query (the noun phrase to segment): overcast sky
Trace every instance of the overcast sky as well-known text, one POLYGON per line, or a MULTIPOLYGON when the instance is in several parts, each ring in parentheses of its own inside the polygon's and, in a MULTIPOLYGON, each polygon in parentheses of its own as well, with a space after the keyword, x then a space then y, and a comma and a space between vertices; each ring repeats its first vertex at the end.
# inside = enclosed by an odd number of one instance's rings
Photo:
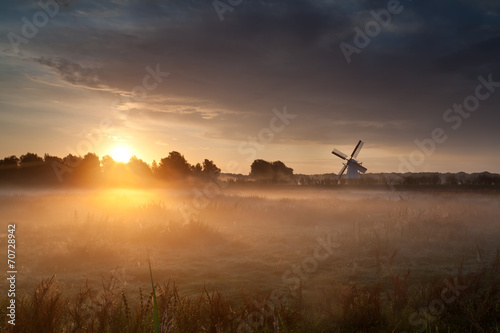
POLYGON ((281 0, 223 0, 214 2, 207 0, 78 0, 40 1, 48 4, 44 10, 36 1, 2 1, 0 11, 0 157, 31 152, 64 156, 69 153, 106 155, 117 145, 129 146, 135 155, 149 163, 167 156, 170 151, 180 151, 191 164, 210 158, 225 171, 230 171, 230 160, 246 174, 253 159, 280 160, 299 173, 337 172, 343 164, 331 152, 334 147, 350 154, 359 139, 366 143, 357 159, 371 172, 394 171, 483 171, 500 172, 500 82, 500 52, 500 2, 494 0, 458 1, 281 0), (415 140, 425 143, 422 153, 415 140), (257 138, 254 145, 249 137, 257 138))

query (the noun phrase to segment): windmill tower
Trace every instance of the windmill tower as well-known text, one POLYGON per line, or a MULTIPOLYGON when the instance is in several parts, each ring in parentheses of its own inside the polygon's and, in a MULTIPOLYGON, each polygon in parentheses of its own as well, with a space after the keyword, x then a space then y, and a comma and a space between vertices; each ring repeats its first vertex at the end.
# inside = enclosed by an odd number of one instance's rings
POLYGON ((347 168, 346 179, 356 179, 360 178, 359 173, 364 173, 368 170, 364 166, 363 168, 362 163, 355 161, 364 143, 360 140, 356 146, 350 157, 335 148, 331 153, 337 156, 346 161, 338 174, 338 183, 347 168))

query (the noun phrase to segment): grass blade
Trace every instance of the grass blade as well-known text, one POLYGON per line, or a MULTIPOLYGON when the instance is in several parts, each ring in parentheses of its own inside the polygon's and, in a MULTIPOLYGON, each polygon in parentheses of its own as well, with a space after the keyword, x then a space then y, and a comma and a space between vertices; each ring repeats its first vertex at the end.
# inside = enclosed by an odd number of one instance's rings
POLYGON ((158 306, 156 296, 155 288, 153 280, 151 265, 149 256, 149 252, 148 255, 148 261, 150 273, 150 277, 152 285, 153 297, 153 306, 154 326, 154 332, 156 333, 160 333, 159 314, 158 306))

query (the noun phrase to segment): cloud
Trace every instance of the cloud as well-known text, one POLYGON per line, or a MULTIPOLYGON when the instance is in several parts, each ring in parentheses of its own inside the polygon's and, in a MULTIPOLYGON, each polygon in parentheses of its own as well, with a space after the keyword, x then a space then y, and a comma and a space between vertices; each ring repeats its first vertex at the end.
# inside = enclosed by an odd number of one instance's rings
POLYGON ((170 144, 166 142, 165 142, 162 140, 158 140, 154 143, 161 146, 169 146, 170 144))
MULTIPOLYGON (((393 16, 390 24, 347 64, 338 45, 341 41, 352 43, 356 27, 362 28, 372 18, 369 11, 387 8, 387 0, 324 1, 311 0, 245 1, 226 14, 224 21, 220 21, 210 1, 199 0, 149 1, 129 0, 89 1, 74 1, 56 16, 24 47, 19 66, 28 58, 43 71, 56 74, 62 83, 119 100, 115 112, 122 116, 128 111, 126 126, 144 131, 174 124, 188 126, 205 139, 234 141, 246 139, 268 124, 272 108, 285 106, 298 116, 296 121, 273 142, 315 143, 350 142, 361 136, 382 145, 411 145, 415 138, 424 136, 436 126, 442 126, 442 113, 454 103, 459 103, 474 89, 477 76, 491 73, 500 80, 499 38, 500 28, 498 21, 500 5, 497 1, 401 1, 404 8, 401 14, 393 16), (132 90, 143 82, 147 65, 171 73, 143 100, 132 100, 132 90)), ((500 114, 487 111, 499 105, 498 97, 493 96, 470 123, 478 121, 482 130, 467 132, 468 136, 486 133, 498 138, 496 127, 500 114)), ((20 18, 30 14, 19 5, 17 12, 11 3, 5 17, 20 17, 2 24, 1 32, 20 30, 20 18)), ((48 80, 30 69, 25 74, 41 83, 48 80)))
POLYGON ((99 77, 99 69, 88 67, 84 67, 79 64, 63 58, 51 58, 41 57, 33 60, 36 62, 48 67, 57 74, 59 75, 62 80, 72 85, 93 89, 101 90, 107 88, 102 83, 99 77))

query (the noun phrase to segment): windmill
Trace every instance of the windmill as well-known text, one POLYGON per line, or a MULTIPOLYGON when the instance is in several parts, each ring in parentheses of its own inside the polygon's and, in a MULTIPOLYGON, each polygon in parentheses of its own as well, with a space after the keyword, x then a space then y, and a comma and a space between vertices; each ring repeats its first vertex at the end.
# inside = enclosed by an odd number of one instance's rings
POLYGON ((341 178, 346 169, 347 169, 346 179, 356 179, 360 178, 359 174, 360 172, 364 174, 367 170, 366 168, 361 165, 363 163, 359 163, 354 159, 356 159, 364 143, 360 140, 356 146, 350 157, 335 148, 331 153, 337 156, 346 161, 344 165, 338 174, 339 183, 341 178))

